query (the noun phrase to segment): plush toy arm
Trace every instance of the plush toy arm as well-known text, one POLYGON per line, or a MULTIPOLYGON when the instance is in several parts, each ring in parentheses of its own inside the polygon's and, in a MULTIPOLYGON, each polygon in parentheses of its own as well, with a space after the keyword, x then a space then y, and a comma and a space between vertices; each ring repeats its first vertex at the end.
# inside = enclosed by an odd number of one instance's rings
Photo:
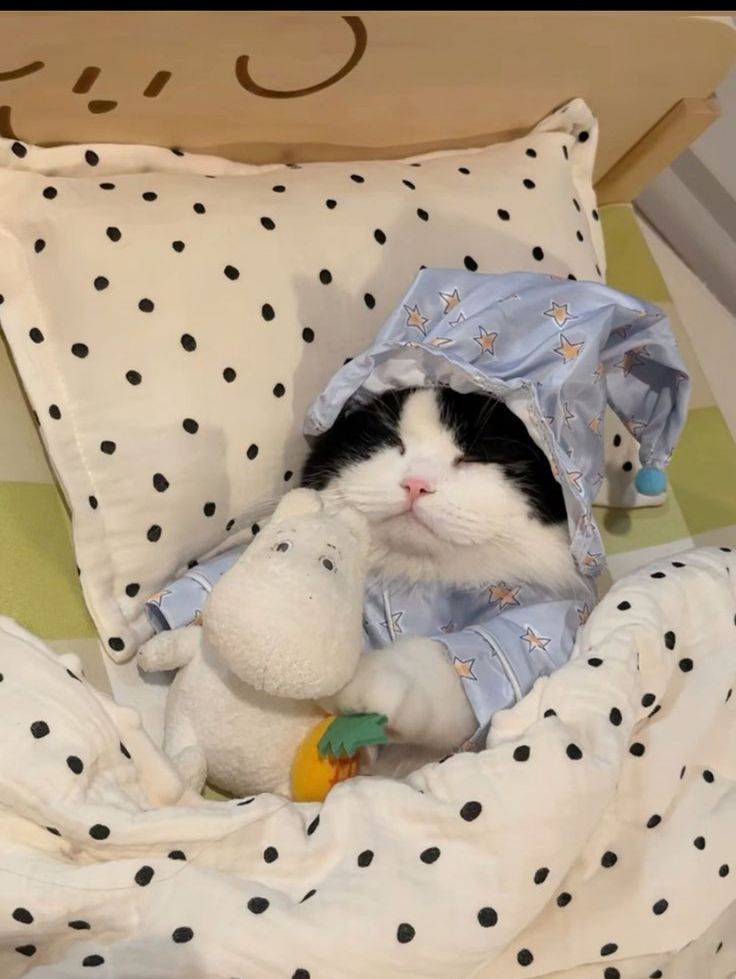
POLYGON ((147 641, 140 649, 138 653, 138 664, 143 671, 154 672, 178 669, 188 663, 198 650, 201 639, 201 626, 187 626, 173 630, 167 630, 157 634, 147 641))

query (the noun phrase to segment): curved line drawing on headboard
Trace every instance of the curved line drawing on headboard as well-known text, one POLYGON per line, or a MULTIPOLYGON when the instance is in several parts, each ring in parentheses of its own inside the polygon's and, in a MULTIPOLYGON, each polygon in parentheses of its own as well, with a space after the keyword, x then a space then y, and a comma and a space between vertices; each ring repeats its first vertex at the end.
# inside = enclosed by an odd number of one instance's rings
POLYGON ((16 69, 8 71, 0 71, 0 82, 18 79, 42 70, 45 66, 45 62, 41 61, 36 61, 16 69))
POLYGON ((367 31, 360 17, 354 16, 345 16, 341 18, 348 24, 353 34, 354 45, 352 54, 342 67, 336 72, 323 81, 304 88, 292 90, 280 90, 265 88, 254 81, 250 74, 249 67, 250 56, 244 55, 237 58, 235 68, 236 77, 240 85, 250 93, 265 98, 281 99, 301 97, 315 93, 337 83, 351 72, 361 60, 367 47, 367 31))

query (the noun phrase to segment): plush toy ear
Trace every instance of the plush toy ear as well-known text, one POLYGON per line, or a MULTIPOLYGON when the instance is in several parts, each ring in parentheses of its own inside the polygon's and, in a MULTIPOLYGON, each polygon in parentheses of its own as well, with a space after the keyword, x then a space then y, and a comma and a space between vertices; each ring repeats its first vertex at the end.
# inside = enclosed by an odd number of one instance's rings
POLYGON ((321 512, 323 507, 321 499, 317 491, 304 488, 299 488, 291 491, 284 496, 279 503, 273 515, 274 519, 279 519, 285 517, 297 517, 321 512))
POLYGON ((370 533, 367 519, 355 508, 351 506, 345 506, 338 511, 338 517, 347 525, 357 538, 360 543, 364 545, 368 545, 370 538, 370 533))

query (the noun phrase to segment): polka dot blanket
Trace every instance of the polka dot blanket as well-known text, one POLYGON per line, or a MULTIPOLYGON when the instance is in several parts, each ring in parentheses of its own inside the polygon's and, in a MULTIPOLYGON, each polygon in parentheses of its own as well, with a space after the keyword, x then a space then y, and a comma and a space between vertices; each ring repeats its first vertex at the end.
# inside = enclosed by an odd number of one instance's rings
POLYGON ((581 629, 570 664, 537 684, 517 707, 496 716, 485 752, 452 756, 401 781, 359 777, 335 788, 323 805, 294 805, 274 795, 215 803, 182 793, 175 774, 138 725, 136 714, 96 692, 81 676, 75 656, 57 656, 7 618, 0 622, 0 976, 63 979, 98 975, 116 979, 385 979, 396 977, 512 979, 553 975, 558 979, 725 979, 736 971, 736 650, 734 554, 714 547, 649 567, 616 584, 581 629))

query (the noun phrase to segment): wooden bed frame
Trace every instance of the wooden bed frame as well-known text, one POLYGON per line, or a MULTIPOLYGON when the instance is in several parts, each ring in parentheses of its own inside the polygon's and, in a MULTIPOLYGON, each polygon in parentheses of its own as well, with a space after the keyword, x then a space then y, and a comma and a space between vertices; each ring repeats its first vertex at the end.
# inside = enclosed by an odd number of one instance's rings
POLYGON ((19 12, 0 12, 3 53, 0 65, 0 133, 38 144, 117 142, 155 143, 257 163, 395 157, 437 149, 488 144, 525 130, 557 105, 577 95, 585 99, 600 119, 601 134, 596 177, 600 202, 629 201, 712 122, 719 110, 712 92, 736 59, 736 32, 724 19, 674 12, 275 12, 179 11, 19 12))

